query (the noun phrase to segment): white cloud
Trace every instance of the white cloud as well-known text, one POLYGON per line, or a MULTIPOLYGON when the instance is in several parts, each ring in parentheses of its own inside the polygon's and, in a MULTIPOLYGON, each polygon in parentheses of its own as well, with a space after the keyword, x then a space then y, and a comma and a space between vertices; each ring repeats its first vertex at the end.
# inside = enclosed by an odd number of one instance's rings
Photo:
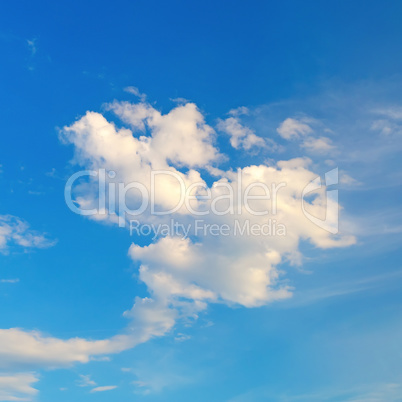
POLYGON ((175 337, 174 339, 178 342, 183 342, 188 340, 191 339, 191 336, 186 334, 180 333, 178 333, 175 337))
MULTIPOLYGON (((130 252, 131 258, 141 261, 140 278, 147 285, 153 299, 139 300, 127 316, 137 317, 138 312, 147 313, 147 317, 156 316, 160 326, 159 333, 164 335, 173 325, 178 311, 185 311, 192 316, 206 308, 208 302, 223 301, 229 304, 234 303, 249 307, 258 306, 273 300, 291 296, 289 289, 280 285, 277 265, 289 256, 297 254, 299 239, 308 239, 319 247, 343 247, 354 243, 354 236, 333 236, 308 221, 302 212, 300 206, 302 189, 316 176, 308 168, 310 160, 301 158, 278 162, 276 166, 249 166, 241 170, 243 178, 242 189, 253 182, 276 183, 286 182, 286 186, 279 192, 277 219, 286 225, 287 237, 221 237, 205 236, 198 242, 171 237, 167 237, 147 246, 132 245, 130 252)), ((218 152, 212 145, 213 130, 205 124, 204 119, 194 104, 179 106, 163 116, 148 104, 140 103, 115 102, 108 107, 136 130, 143 130, 147 126, 151 135, 137 139, 129 129, 118 130, 101 115, 96 113, 89 113, 71 126, 64 129, 65 138, 75 145, 77 161, 85 167, 112 169, 117 172, 118 180, 124 182, 139 181, 146 185, 152 168, 167 168, 181 175, 188 185, 197 181, 203 182, 199 172, 191 170, 185 175, 175 170, 171 163, 187 164, 191 168, 217 159, 218 152), (158 146, 159 136, 169 138, 169 147, 158 146), (186 140, 192 149, 192 155, 188 162, 185 156, 190 152, 183 152, 186 140), (171 152, 170 147, 177 149, 171 152)), ((180 190, 177 184, 166 180, 159 183, 156 201, 159 206, 176 205, 174 195, 180 190)), ((217 184, 226 183, 237 195, 239 183, 235 172, 215 170, 219 178, 210 189, 215 197, 223 190, 217 184)), ((232 130, 234 146, 239 145, 239 140, 253 134, 232 116, 219 124, 232 130)), ((280 131, 290 136, 300 133, 309 133, 312 129, 303 123, 288 118, 280 131)), ((325 197, 318 196, 308 204, 316 216, 325 216, 325 197)), ((234 224, 234 216, 206 216, 206 222, 234 224)), ((247 219, 252 223, 261 222, 261 218, 244 212, 238 219, 242 225, 247 219)), ((194 219, 188 211, 180 210, 173 218, 186 221, 194 219)), ((142 222, 158 220, 144 213, 141 217, 142 222)), ((94 197, 87 192, 86 197, 94 197)))
MULTIPOLYGON (((276 267, 286 258, 298 252, 299 238, 308 239, 314 244, 322 248, 347 246, 354 243, 354 237, 342 236, 336 239, 326 232, 307 221, 298 205, 296 194, 300 193, 305 184, 314 178, 314 174, 307 169, 308 161, 301 159, 278 163, 278 167, 252 166, 243 169, 243 187, 256 181, 281 183, 285 181, 288 185, 278 194, 276 218, 287 227, 287 236, 283 237, 274 236, 262 238, 258 236, 202 236, 198 242, 193 242, 188 239, 166 237, 161 239, 156 243, 145 246, 131 245, 130 256, 135 260, 141 260, 140 278, 147 286, 153 296, 161 300, 168 300, 174 306, 182 308, 186 299, 190 303, 184 306, 195 314, 206 307, 207 302, 223 301, 229 304, 235 303, 248 307, 263 305, 273 300, 289 297, 291 293, 286 286, 280 285, 279 272, 276 267)), ((253 224, 261 221, 261 217, 243 212, 241 216, 235 217, 241 226, 248 221, 253 224)), ((206 221, 235 225, 233 216, 214 217, 206 221)), ((324 213, 325 204, 316 199, 310 206, 318 216, 324 213)), ((227 172, 234 193, 237 193, 236 175, 227 172)))
POLYGON ((340 177, 340 183, 349 186, 356 185, 360 185, 361 183, 349 175, 345 173, 342 172, 341 176, 340 177))
POLYGON ((11 246, 20 246, 26 249, 41 248, 47 248, 52 246, 56 243, 50 240, 44 235, 30 229, 28 223, 15 216, 7 215, 0 215, 0 253, 6 253, 11 246))
POLYGON ((243 115, 247 115, 251 112, 250 111, 247 107, 243 106, 239 107, 234 109, 232 109, 227 113, 230 115, 235 117, 243 115))
MULTIPOLYGON (((88 362, 92 359, 123 351, 157 336, 162 336, 170 332, 179 318, 195 318, 211 303, 256 307, 291 296, 291 288, 281 281, 282 273, 279 267, 282 262, 299 254, 299 241, 307 241, 320 248, 344 247, 356 242, 353 236, 340 235, 334 236, 309 221, 301 210, 301 194, 305 186, 317 176, 310 169, 311 161, 304 157, 268 164, 246 166, 238 171, 215 169, 216 181, 208 187, 213 197, 224 196, 228 188, 237 196, 235 204, 243 207, 242 214, 205 215, 205 224, 248 225, 261 224, 262 218, 244 209, 244 200, 237 197, 252 183, 285 183, 277 194, 275 219, 286 227, 286 236, 264 236, 244 235, 214 236, 209 233, 182 240, 174 236, 167 236, 145 246, 134 244, 129 249, 130 258, 141 262, 139 277, 147 286, 151 297, 136 299, 133 307, 123 315, 130 320, 123 334, 104 340, 91 340, 76 338, 64 340, 15 328, 0 330, 0 367, 24 366, 53 368, 88 362)), ((215 131, 209 126, 195 104, 179 105, 164 115, 145 102, 135 104, 115 101, 107 107, 132 128, 118 128, 99 113, 90 112, 70 126, 64 128, 61 137, 75 146, 75 161, 86 168, 114 170, 117 176, 112 181, 126 184, 137 181, 149 189, 151 169, 166 169, 180 176, 186 186, 199 182, 207 186, 198 169, 221 161, 221 156, 214 144, 215 131), (177 169, 184 166, 188 168, 185 174, 177 169)), ((169 208, 176 205, 181 189, 176 180, 164 177, 157 182, 156 203, 158 207, 169 208)), ((172 217, 182 223, 193 223, 197 217, 183 207, 170 217, 151 216, 149 212, 137 217, 143 223, 161 223, 172 217)), ((93 181, 80 186, 80 203, 89 206, 96 202, 98 193, 93 181)), ((325 216, 326 206, 325 197, 319 194, 306 202, 311 213, 317 216, 325 216)), ((243 142, 254 133, 242 126, 238 127, 236 118, 228 118, 225 124, 240 130, 242 134, 231 136, 243 142)), ((211 206, 212 201, 195 199, 193 209, 198 210, 211 206)), ((254 210, 267 209, 266 200, 255 199, 253 205, 254 210)), ((24 241, 17 237, 24 244, 41 244, 25 234, 24 241)), ((139 201, 133 194, 128 202, 139 201)), ((226 209, 226 201, 222 201, 222 208, 226 209)), ((5 233, 2 237, 7 239, 11 236, 5 233)), ((308 130, 299 127, 296 132, 308 130)))
POLYGON ((91 340, 80 338, 71 338, 66 340, 47 336, 37 331, 25 331, 18 328, 0 329, 0 369, 5 369, 26 367, 33 368, 46 368, 51 369, 71 366, 76 363, 87 363, 92 360, 97 360, 105 355, 119 353, 147 341, 152 337, 165 335, 173 326, 177 317, 177 312, 169 307, 165 301, 157 301, 147 298, 142 299, 137 298, 133 308, 123 314, 131 320, 129 325, 124 333, 105 340, 91 340))
POLYGON ((79 375, 80 379, 76 382, 79 387, 97 386, 96 382, 91 379, 90 375, 79 375))
POLYGON ((338 387, 333 389, 330 388, 313 390, 303 394, 294 394, 284 393, 278 394, 274 392, 266 387, 261 387, 253 389, 243 394, 230 399, 228 402, 245 402, 265 400, 283 400, 291 402, 333 401, 356 402, 400 402, 400 398, 402 387, 400 383, 387 382, 389 383, 374 383, 361 385, 357 385, 352 388, 342 388, 338 387))
POLYGON ((185 104, 191 102, 187 99, 182 97, 178 97, 176 98, 170 98, 171 101, 174 102, 178 104, 185 104))
POLYGON ((382 118, 374 120, 371 125, 371 130, 379 132, 383 136, 387 136, 391 138, 394 136, 398 136, 402 135, 402 107, 390 107, 392 108, 378 110, 374 112, 376 115, 380 114, 382 118))
MULTIPOLYGON (((304 148, 308 153, 319 154, 325 154, 336 149, 330 138, 323 136, 319 136, 315 135, 315 131, 311 126, 312 122, 316 125, 322 125, 319 121, 309 118, 298 119, 288 118, 283 121, 277 129, 278 134, 283 138, 287 140, 298 140, 301 148, 304 148)), ((325 132, 331 132, 331 130, 323 128, 325 132)))
POLYGON ((231 117, 224 120, 220 120, 217 127, 220 131, 224 132, 230 136, 230 142, 233 147, 237 149, 242 148, 249 151, 252 147, 264 147, 266 144, 263 138, 257 136, 251 129, 247 127, 242 125, 237 117, 231 117))
POLYGON ((38 390, 32 387, 32 384, 36 383, 39 379, 37 375, 33 373, 15 373, 13 374, 0 374, 0 401, 31 401, 33 397, 37 396, 38 390))
POLYGON ((322 136, 317 138, 311 137, 306 137, 300 145, 308 151, 314 153, 327 153, 335 148, 330 139, 322 136))
POLYGON ((400 106, 390 106, 392 107, 384 108, 380 108, 373 111, 376 114, 382 115, 390 118, 396 120, 402 120, 402 107, 400 106))
POLYGON ((33 56, 36 54, 37 50, 37 44, 36 46, 37 39, 35 38, 31 40, 27 40, 27 44, 30 49, 32 57, 33 56))
POLYGON ((9 329, 0 329, 0 368, 36 367, 55 368, 69 366, 74 363, 85 363, 91 360, 91 356, 102 355, 112 353, 116 353, 129 348, 138 343, 136 337, 125 335, 121 335, 105 340, 92 341, 79 338, 73 338, 66 340, 46 336, 37 331, 26 331, 16 328, 9 329))
POLYGON ((0 283, 5 283, 14 284, 19 282, 20 280, 17 278, 13 278, 15 279, 2 279, 1 278, 0 283))
POLYGON ((132 94, 138 97, 141 101, 145 101, 146 99, 146 95, 140 92, 138 88, 133 86, 129 86, 125 88, 124 87, 124 91, 132 94))
POLYGON ((309 134, 313 133, 313 129, 303 120, 299 120, 291 118, 287 118, 287 119, 283 121, 277 129, 277 131, 281 137, 288 140, 301 137, 309 134))
MULTIPOLYGON (((205 123, 204 118, 194 103, 188 103, 184 105, 178 105, 167 114, 163 115, 149 104, 145 103, 133 104, 126 102, 119 102, 115 101, 106 107, 112 111, 135 130, 144 131, 147 127, 151 132, 151 137, 140 136, 139 140, 133 141, 143 156, 154 166, 164 167, 168 166, 168 162, 181 166, 192 167, 201 167, 217 160, 219 155, 213 144, 215 134, 213 129, 205 123)), ((70 133, 74 133, 74 127, 71 127, 70 133)))
POLYGON ((134 393, 142 395, 148 395, 156 393, 160 393, 165 390, 193 383, 197 374, 187 367, 183 367, 175 361, 175 355, 169 352, 159 357, 155 357, 150 361, 138 361, 134 367, 126 369, 126 372, 134 376, 135 380, 130 383, 135 386, 134 393))
POLYGON ((115 385, 111 386, 102 386, 94 388, 90 391, 92 393, 108 391, 113 390, 117 388, 117 386, 113 386, 115 385))
MULTIPOLYGON (((116 129, 115 125, 109 122, 99 113, 88 112, 85 116, 71 126, 63 129, 62 137, 65 141, 73 143, 76 148, 76 160, 82 165, 97 169, 107 166, 108 170, 116 171, 115 181, 124 183, 141 182, 149 191, 151 170, 166 169, 178 175, 185 183, 187 187, 192 183, 203 181, 198 171, 193 169, 198 166, 206 166, 210 163, 218 161, 220 157, 219 153, 212 143, 215 134, 213 129, 204 123, 203 117, 194 104, 189 104, 175 107, 169 114, 163 116, 149 105, 141 103, 132 105, 126 102, 121 103, 115 102, 109 107, 120 117, 138 130, 145 130, 146 126, 151 132, 151 136, 145 136, 135 137, 130 129, 116 129), (173 165, 190 167, 186 174, 176 169, 173 165)), ((167 209, 174 207, 177 203, 181 189, 176 179, 165 176, 157 181, 157 192, 156 196, 158 204, 167 209)), ((86 208, 91 206, 92 199, 87 196, 90 189, 83 187, 83 195, 77 197, 77 202, 86 208)), ((97 220, 116 219, 113 215, 92 217, 97 220)))

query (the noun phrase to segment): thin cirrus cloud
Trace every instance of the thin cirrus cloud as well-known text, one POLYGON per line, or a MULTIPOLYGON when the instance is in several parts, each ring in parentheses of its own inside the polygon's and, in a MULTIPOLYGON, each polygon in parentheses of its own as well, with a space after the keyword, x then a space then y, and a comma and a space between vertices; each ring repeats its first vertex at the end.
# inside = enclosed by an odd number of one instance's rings
POLYGON ((2 279, 1 278, 0 283, 4 283, 13 284, 18 283, 20 281, 19 278, 15 278, 13 279, 2 279))
POLYGON ((91 379, 90 375, 79 375, 80 379, 76 382, 77 386, 82 387, 96 386, 97 385, 96 382, 91 379))
POLYGON ((47 236, 31 229, 28 223, 17 217, 10 215, 0 215, 0 253, 5 253, 9 252, 10 248, 15 246, 20 247, 26 250, 38 248, 46 248, 51 247, 56 243, 54 240, 50 240, 47 236))
POLYGON ((117 388, 118 387, 113 385, 111 386, 97 386, 97 383, 93 380, 92 380, 90 375, 79 375, 80 379, 76 382, 76 385, 80 387, 93 387, 90 392, 90 393, 94 393, 108 391, 113 390, 117 388))
POLYGON ((101 386, 94 388, 89 392, 93 393, 109 391, 113 390, 117 388, 118 387, 114 385, 112 386, 101 386))
POLYGON ((396 139, 402 135, 402 107, 391 107, 376 109, 372 112, 377 118, 372 122, 371 129, 374 131, 378 131, 384 136, 393 137, 396 139))

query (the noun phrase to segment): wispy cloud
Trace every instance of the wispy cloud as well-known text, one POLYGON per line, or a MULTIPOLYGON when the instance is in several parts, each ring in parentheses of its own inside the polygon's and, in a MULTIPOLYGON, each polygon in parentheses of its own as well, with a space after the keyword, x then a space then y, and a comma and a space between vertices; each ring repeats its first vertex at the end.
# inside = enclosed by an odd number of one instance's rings
POLYGON ((44 234, 38 232, 31 229, 28 223, 17 217, 10 215, 0 215, 0 253, 7 253, 12 246, 19 246, 26 250, 38 248, 48 248, 54 246, 56 242, 55 240, 51 240, 44 234))
POLYGON ((395 271, 383 274, 366 277, 338 283, 327 286, 311 289, 309 290, 295 291, 293 298, 287 301, 282 304, 283 307, 301 307, 323 301, 329 299, 333 299, 384 287, 391 281, 402 280, 402 271, 395 271))
POLYGON ((117 386, 113 385, 109 386, 101 386, 94 388, 89 392, 93 393, 109 391, 113 390, 117 388, 117 386))
POLYGON ((308 402, 312 401, 323 402, 333 402, 337 401, 350 402, 399 402, 402 389, 402 383, 388 382, 390 383, 363 384, 350 388, 340 389, 340 387, 333 389, 327 388, 315 390, 305 393, 293 394, 285 392, 281 393, 276 393, 264 387, 256 388, 236 397, 232 398, 227 402, 257 402, 263 400, 270 400, 292 402, 308 402))
POLYGON ((97 385, 95 381, 92 380, 90 375, 79 375, 80 379, 76 381, 77 386, 82 387, 96 386, 97 385))
POLYGON ((20 280, 19 278, 15 278, 13 279, 2 279, 1 278, 0 283, 5 283, 14 284, 19 282, 20 280))
POLYGON ((34 56, 36 54, 37 50, 37 39, 35 38, 33 39, 27 40, 27 44, 31 52, 31 55, 34 56))
POLYGON ((139 98, 143 103, 146 99, 146 94, 141 93, 137 87, 131 86, 129 86, 124 88, 124 91, 133 95, 139 98))

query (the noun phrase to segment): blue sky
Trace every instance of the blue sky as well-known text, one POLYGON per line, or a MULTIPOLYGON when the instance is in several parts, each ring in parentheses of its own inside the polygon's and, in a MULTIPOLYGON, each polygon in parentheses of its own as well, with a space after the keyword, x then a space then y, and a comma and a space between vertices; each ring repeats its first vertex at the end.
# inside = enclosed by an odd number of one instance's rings
MULTIPOLYGON (((38 2, 16 1, 3 4, 0 19, 1 78, 0 215, 0 400, 9 401, 233 401, 402 401, 401 319, 401 211, 402 91, 401 4, 394 1, 284 2, 192 2, 130 1, 38 2), (239 168, 250 181, 268 178, 288 184, 280 198, 277 219, 288 227, 285 238, 192 236, 188 238, 139 236, 116 224, 113 215, 86 217, 71 212, 63 194, 69 176, 84 169, 116 171, 116 183, 148 182, 149 169, 169 169, 191 184, 197 177, 212 189, 212 183, 227 181, 237 188, 234 172, 239 168), (300 190, 312 180, 338 167, 339 233, 333 234, 313 225, 301 211, 300 190)), ((81 207, 98 202, 95 180, 83 178, 72 195, 81 207)), ((320 193, 315 200, 307 200, 310 213, 322 213, 326 194, 320 193)), ((176 190, 165 183, 157 202, 165 208, 176 190)), ((193 215, 182 211, 171 216, 183 224, 193 222, 193 215)), ((139 219, 145 224, 168 222, 145 212, 139 219)), ((233 223, 230 217, 208 217, 208 223, 233 223)), ((131 207, 139 200, 130 196, 131 207)))

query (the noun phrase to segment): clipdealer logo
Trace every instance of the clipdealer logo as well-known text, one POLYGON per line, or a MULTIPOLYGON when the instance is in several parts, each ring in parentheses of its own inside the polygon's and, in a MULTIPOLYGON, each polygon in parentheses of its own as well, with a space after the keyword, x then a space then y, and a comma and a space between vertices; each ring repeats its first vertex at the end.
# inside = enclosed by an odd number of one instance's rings
MULTIPOLYGON (((278 207, 278 193, 288 185, 284 182, 276 183, 253 182, 243 186, 242 171, 238 170, 235 182, 219 181, 208 187, 204 181, 193 182, 188 186, 179 173, 169 170, 155 170, 150 172, 149 185, 136 181, 127 183, 117 180, 115 171, 97 170, 85 170, 74 173, 66 182, 64 195, 66 203, 70 210, 79 215, 104 217, 114 215, 120 227, 125 227, 130 221, 130 232, 144 235, 148 232, 165 235, 173 233, 177 234, 177 225, 182 225, 179 221, 168 230, 163 222, 160 227, 148 227, 137 219, 131 219, 147 213, 152 216, 172 216, 177 213, 181 215, 185 214, 195 217, 214 215, 218 217, 233 214, 232 227, 226 223, 218 224, 195 219, 190 229, 181 229, 181 233, 202 233, 200 222, 204 222, 203 228, 213 235, 241 235, 245 233, 250 235, 286 235, 286 227, 274 219, 264 220, 264 215, 276 216, 278 207), (91 183, 95 186, 97 195, 94 199, 96 205, 91 204, 89 209, 85 202, 73 199, 73 191, 79 180, 84 177, 89 178, 91 183), (157 177, 163 180, 177 197, 175 204, 164 210, 161 206, 164 195, 158 194, 157 177), (262 217, 258 224, 252 223, 247 219, 237 219, 244 215, 262 217), (135 209, 132 204, 134 198, 136 202, 135 209), (255 202, 261 207, 257 210, 255 202)), ((338 190, 330 188, 338 183, 338 167, 325 174, 323 184, 319 176, 306 185, 300 194, 301 208, 306 218, 319 227, 333 234, 339 232, 338 190), (315 216, 306 209, 306 198, 324 187, 326 188, 326 196, 325 217, 322 219, 315 216)))

